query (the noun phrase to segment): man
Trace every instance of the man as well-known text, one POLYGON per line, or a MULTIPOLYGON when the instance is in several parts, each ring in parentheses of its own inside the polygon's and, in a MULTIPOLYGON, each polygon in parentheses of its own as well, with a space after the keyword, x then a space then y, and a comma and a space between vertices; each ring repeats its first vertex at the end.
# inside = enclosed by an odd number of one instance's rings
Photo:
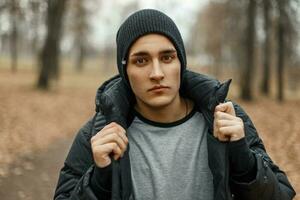
POLYGON ((217 81, 200 74, 194 73, 186 70, 186 58, 184 46, 181 36, 175 24, 169 17, 157 10, 145 9, 137 12, 128 17, 119 30, 117 36, 117 61, 119 74, 106 82, 98 89, 96 100, 96 114, 79 132, 73 144, 61 171, 55 194, 55 199, 98 199, 102 200, 111 199, 148 199, 215 200, 232 199, 271 200, 292 199, 295 193, 286 176, 269 158, 253 124, 242 108, 226 99, 230 81, 221 84, 217 81))

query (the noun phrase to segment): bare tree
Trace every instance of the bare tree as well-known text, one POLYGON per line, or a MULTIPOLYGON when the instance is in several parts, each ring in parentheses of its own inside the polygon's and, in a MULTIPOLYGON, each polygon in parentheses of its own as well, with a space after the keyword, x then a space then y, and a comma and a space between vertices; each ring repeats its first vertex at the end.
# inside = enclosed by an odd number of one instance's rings
POLYGON ((283 79, 284 67, 285 45, 285 40, 284 42, 285 34, 285 20, 286 16, 285 9, 285 1, 282 1, 278 0, 278 11, 279 11, 278 28, 278 51, 277 76, 278 82, 277 80, 278 86, 277 84, 278 90, 277 98, 279 101, 283 101, 284 96, 283 91, 284 83, 283 79))
POLYGON ((19 0, 10 0, 9 2, 8 0, 9 13, 11 29, 10 34, 10 46, 11 64, 11 68, 12 72, 16 72, 17 71, 18 53, 18 38, 19 34, 18 29, 18 24, 17 26, 19 14, 20 13, 19 0))
POLYGON ((52 78, 58 79, 59 73, 59 64, 60 48, 59 44, 61 39, 62 31, 63 18, 65 10, 66 0, 48 0, 47 3, 48 4, 47 13, 46 25, 47 29, 46 37, 44 45, 40 55, 40 73, 38 81, 37 86, 42 89, 49 89, 49 79, 52 78))
POLYGON ((40 8, 42 4, 43 4, 45 0, 41 1, 42 0, 29 0, 29 5, 32 15, 30 23, 32 30, 32 35, 31 46, 32 52, 35 56, 38 52, 39 36, 38 31, 40 23, 41 17, 42 17, 40 12, 40 8))
POLYGON ((204 39, 203 44, 204 51, 212 58, 213 63, 212 70, 213 68, 213 73, 215 77, 219 77, 222 73, 222 68, 221 64, 223 55, 222 54, 224 47, 224 38, 226 38, 224 32, 226 24, 225 22, 227 17, 227 8, 226 3, 222 2, 210 2, 206 7, 201 13, 200 20, 198 16, 198 22, 196 22, 200 24, 195 27, 202 27, 202 39, 204 39))
POLYGON ((74 38, 74 44, 76 52, 76 59, 75 64, 77 72, 81 72, 83 69, 84 62, 86 54, 86 50, 88 45, 87 42, 87 36, 89 31, 88 16, 88 12, 87 8, 86 8, 83 0, 78 0, 74 2, 73 1, 74 15, 74 22, 73 26, 74 38))
POLYGON ((255 23, 256 11, 256 0, 249 0, 248 6, 247 17, 247 27, 245 35, 246 35, 245 47, 246 57, 246 61, 242 71, 241 86, 241 98, 245 100, 250 100, 253 98, 252 89, 252 85, 254 70, 254 61, 255 43, 256 27, 255 23))
POLYGON ((300 5, 299 1, 293 0, 284 0, 286 1, 277 0, 278 19, 277 32, 277 58, 278 56, 277 65, 277 98, 280 102, 284 100, 284 83, 285 85, 284 77, 286 65, 288 60, 286 60, 287 57, 291 58, 291 55, 297 54, 298 55, 296 47, 298 33, 296 28, 297 24, 296 23, 297 19, 296 8, 294 8, 294 5, 298 6, 300 5))
POLYGON ((261 89, 262 94, 268 95, 270 90, 270 58, 271 53, 270 49, 271 39, 271 35, 272 31, 271 26, 271 0, 264 0, 263 3, 263 7, 264 27, 264 31, 265 37, 264 42, 263 53, 264 51, 263 64, 263 75, 260 89, 261 89))

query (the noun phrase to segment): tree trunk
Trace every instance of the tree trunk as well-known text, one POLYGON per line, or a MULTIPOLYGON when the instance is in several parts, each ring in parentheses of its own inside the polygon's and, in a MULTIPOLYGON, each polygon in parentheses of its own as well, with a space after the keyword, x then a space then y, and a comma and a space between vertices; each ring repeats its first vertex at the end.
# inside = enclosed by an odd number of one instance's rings
POLYGON ((278 92, 277 94, 277 98, 279 101, 283 101, 284 97, 284 79, 283 81, 284 75, 284 68, 285 48, 285 13, 285 2, 280 0, 278 0, 279 17, 278 24, 278 36, 277 40, 278 44, 278 51, 277 74, 277 88, 278 92))
POLYGON ((267 95, 269 94, 270 90, 270 42, 271 32, 270 23, 271 25, 270 16, 270 0, 265 0, 264 2, 263 0, 263 4, 264 24, 265 37, 264 46, 264 52, 263 75, 262 79, 261 90, 262 94, 267 95))
POLYGON ((18 46, 17 48, 18 42, 18 30, 17 26, 18 10, 18 6, 16 0, 11 0, 10 5, 10 19, 11 25, 10 42, 10 46, 11 64, 11 68, 12 72, 16 72, 17 70, 18 51, 18 46))
POLYGON ((31 22, 32 31, 33 35, 31 43, 32 53, 34 55, 38 54, 38 32, 40 19, 41 17, 39 12, 39 8, 41 4, 38 0, 31 0, 30 2, 31 10, 33 14, 34 17, 32 17, 31 22))
POLYGON ((245 50, 246 56, 246 60, 243 72, 242 73, 242 77, 241 82, 242 80, 241 87, 241 98, 245 100, 250 100, 253 98, 252 95, 252 85, 254 70, 254 54, 255 48, 254 50, 255 44, 255 36, 256 30, 255 32, 256 25, 255 27, 256 6, 256 0, 249 0, 247 18, 247 24, 248 26, 246 30, 246 37, 245 46, 246 52, 245 50))
POLYGON ((63 14, 64 16, 65 6, 66 0, 48 0, 47 17, 46 23, 47 27, 47 32, 45 41, 44 46, 41 51, 40 58, 40 65, 41 69, 38 81, 37 86, 42 89, 49 89, 49 81, 54 78, 58 80, 59 74, 59 60, 60 50, 59 46, 61 38, 62 32, 63 14))
POLYGON ((75 16, 77 20, 76 20, 74 25, 75 45, 76 53, 75 64, 77 72, 81 72, 83 70, 84 62, 86 54, 87 39, 86 38, 88 34, 89 29, 88 20, 88 12, 85 7, 84 4, 84 0, 77 0, 76 4, 75 5, 75 16))
POLYGON ((77 72, 82 72, 83 68, 84 61, 85 57, 85 47, 83 43, 84 42, 80 40, 79 42, 80 42, 77 52, 76 63, 76 68, 77 72))

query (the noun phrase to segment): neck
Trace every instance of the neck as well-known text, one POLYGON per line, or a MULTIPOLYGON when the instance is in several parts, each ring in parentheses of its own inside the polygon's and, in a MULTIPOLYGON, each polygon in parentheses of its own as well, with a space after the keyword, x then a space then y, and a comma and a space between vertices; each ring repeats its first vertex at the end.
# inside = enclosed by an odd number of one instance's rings
POLYGON ((187 99, 182 98, 178 95, 172 102, 167 105, 159 106, 150 106, 138 101, 135 108, 141 115, 150 120, 153 121, 164 123, 170 123, 181 119, 185 117, 192 109, 192 102, 187 99))

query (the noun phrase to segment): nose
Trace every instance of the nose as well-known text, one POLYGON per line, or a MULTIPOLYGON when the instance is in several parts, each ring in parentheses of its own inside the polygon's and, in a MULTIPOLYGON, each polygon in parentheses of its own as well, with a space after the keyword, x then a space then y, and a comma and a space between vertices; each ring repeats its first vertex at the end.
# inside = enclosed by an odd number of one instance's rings
POLYGON ((155 80, 159 81, 163 79, 164 78, 164 74, 159 61, 155 59, 154 61, 153 59, 153 63, 152 70, 150 75, 150 79, 152 80, 155 80))

